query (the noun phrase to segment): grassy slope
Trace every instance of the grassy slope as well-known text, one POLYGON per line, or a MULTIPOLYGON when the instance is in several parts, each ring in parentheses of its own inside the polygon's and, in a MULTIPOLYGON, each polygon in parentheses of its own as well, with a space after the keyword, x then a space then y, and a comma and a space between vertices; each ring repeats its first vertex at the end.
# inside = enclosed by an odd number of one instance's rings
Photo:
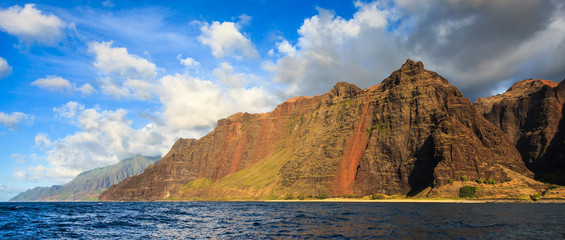
POLYGON ((187 184, 180 190, 178 194, 168 200, 246 200, 269 199, 276 198, 277 194, 276 189, 276 185, 279 179, 279 172, 284 163, 288 160, 290 154, 288 150, 283 150, 274 155, 266 158, 246 168, 225 177, 214 183, 210 180, 201 178, 193 181, 187 184))

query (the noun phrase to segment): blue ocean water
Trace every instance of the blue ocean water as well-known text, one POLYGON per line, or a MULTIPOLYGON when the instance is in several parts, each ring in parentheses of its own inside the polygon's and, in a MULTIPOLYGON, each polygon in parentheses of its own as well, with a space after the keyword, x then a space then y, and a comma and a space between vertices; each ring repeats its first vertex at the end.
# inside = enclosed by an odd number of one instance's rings
POLYGON ((321 202, 121 202, 65 202, 63 203, 0 203, 0 239, 152 239, 287 239, 291 238, 306 239, 389 239, 393 238, 406 239, 565 239, 565 204, 531 204, 509 203, 466 204, 448 203, 355 203, 343 202, 337 203, 321 202))

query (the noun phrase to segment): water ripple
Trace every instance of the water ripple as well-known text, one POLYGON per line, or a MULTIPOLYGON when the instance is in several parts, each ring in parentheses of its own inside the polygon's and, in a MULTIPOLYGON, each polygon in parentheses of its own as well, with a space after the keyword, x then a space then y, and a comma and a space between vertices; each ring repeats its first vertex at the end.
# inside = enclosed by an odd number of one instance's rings
POLYGON ((565 204, 521 204, 513 203, 495 204, 411 203, 366 203, 256 202, 151 202, 133 203, 0 203, 0 239, 103 239, 107 238, 136 239, 286 239, 388 239, 392 238, 411 239, 564 239, 565 227, 562 223, 565 215, 565 204))

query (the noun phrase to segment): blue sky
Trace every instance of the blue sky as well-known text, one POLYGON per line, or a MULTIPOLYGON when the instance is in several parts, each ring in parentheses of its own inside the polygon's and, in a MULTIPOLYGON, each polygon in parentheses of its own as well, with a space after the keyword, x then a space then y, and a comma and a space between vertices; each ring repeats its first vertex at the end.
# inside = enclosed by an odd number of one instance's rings
POLYGON ((565 76, 565 9, 561 1, 544 0, 490 1, 422 1, 418 0, 356 1, 277 1, 263 0, 231 1, 1 1, 0 10, 0 202, 30 188, 65 183, 82 171, 112 164, 136 154, 164 155, 177 138, 202 137, 215 126, 217 120, 238 112, 267 112, 283 101, 294 96, 323 94, 339 81, 351 82, 363 88, 377 84, 409 58, 423 61, 426 67, 446 77, 471 100, 503 91, 516 81, 533 78, 561 81, 565 76))

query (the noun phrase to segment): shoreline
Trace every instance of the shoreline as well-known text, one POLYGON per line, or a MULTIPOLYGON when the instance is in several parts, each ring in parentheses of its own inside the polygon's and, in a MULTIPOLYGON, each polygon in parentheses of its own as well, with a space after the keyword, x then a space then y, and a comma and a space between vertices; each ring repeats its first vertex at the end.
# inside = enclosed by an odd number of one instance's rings
POLYGON ((541 199, 534 201, 527 199, 421 199, 423 198, 415 199, 400 198, 398 199, 377 199, 373 200, 369 199, 359 199, 337 198, 328 198, 326 199, 306 199, 302 200, 296 199, 271 199, 273 200, 265 199, 250 199, 228 200, 168 200, 146 201, 35 201, 37 202, 32 201, 14 202, 6 201, 1 203, 57 203, 61 202, 64 203, 75 202, 79 203, 81 202, 85 203, 126 202, 263 202, 267 203, 272 202, 294 202, 298 203, 302 202, 307 203, 314 203, 318 202, 323 203, 531 203, 535 204, 554 203, 565 204, 565 199, 541 199))

